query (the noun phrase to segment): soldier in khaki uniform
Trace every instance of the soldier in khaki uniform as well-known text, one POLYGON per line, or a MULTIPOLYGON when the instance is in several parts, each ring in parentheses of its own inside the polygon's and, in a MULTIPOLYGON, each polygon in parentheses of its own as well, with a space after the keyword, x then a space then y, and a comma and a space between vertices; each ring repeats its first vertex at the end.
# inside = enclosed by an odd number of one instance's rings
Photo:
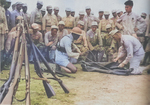
POLYGON ((87 6, 86 9, 87 16, 86 14, 85 17, 86 21, 87 19, 87 32, 90 28, 91 30, 91 25, 93 21, 97 21, 95 22, 99 23, 99 19, 97 18, 93 15, 91 15, 91 7, 87 6))
POLYGON ((86 51, 87 52, 89 50, 87 42, 86 34, 84 30, 83 31, 84 27, 84 22, 82 21, 78 21, 77 27, 79 27, 82 31, 82 36, 81 36, 76 40, 74 40, 74 43, 79 49, 82 54, 81 54, 80 58, 85 60, 87 58, 85 58, 87 55, 86 51))
MULTIPOLYGON (((4 40, 5 34, 6 34, 8 30, 7 21, 5 14, 5 10, 2 6, 1 1, 0 2, 0 54, 3 49, 4 51, 4 40)), ((0 58, 0 60, 1 60, 1 59, 0 58)))
POLYGON ((30 21, 30 25, 34 24, 32 23, 37 23, 39 26, 39 30, 41 30, 42 24, 42 16, 41 9, 43 6, 43 2, 42 1, 38 1, 37 3, 37 7, 33 12, 32 10, 30 21))
POLYGON ((57 18, 57 20, 58 22, 62 20, 62 18, 59 14, 58 16, 59 8, 58 7, 54 7, 54 14, 57 18))
POLYGON ((45 8, 43 8, 41 9, 42 17, 45 17, 43 16, 47 13, 46 12, 45 8))
POLYGON ((71 16, 74 17, 75 15, 75 10, 73 9, 71 9, 71 16))
POLYGON ((98 18, 100 21, 103 20, 103 16, 104 12, 103 10, 99 10, 99 17, 98 18))
POLYGON ((58 26, 56 25, 58 25, 57 17, 54 15, 52 15, 52 6, 47 6, 47 11, 48 13, 44 16, 43 20, 42 24, 43 22, 42 27, 42 28, 44 32, 45 33, 51 30, 51 26, 54 25, 58 26))
POLYGON ((65 29, 64 28, 65 24, 64 21, 60 21, 58 24, 59 30, 58 28, 57 36, 58 34, 58 38, 59 42, 65 35, 68 35, 68 31, 65 29))
POLYGON ((99 31, 97 22, 92 22, 92 27, 91 28, 87 33, 87 40, 88 46, 90 51, 88 55, 88 58, 94 61, 96 61, 100 62, 102 59, 102 57, 104 53, 103 49, 104 51, 103 46, 103 42, 102 38, 100 34, 100 31, 99 31))
POLYGON ((62 21, 66 22, 65 23, 65 29, 67 29, 69 34, 70 34, 70 32, 73 28, 75 25, 74 24, 75 18, 71 16, 71 9, 70 8, 66 8, 65 12, 66 10, 66 17, 63 17, 62 21))
POLYGON ((75 23, 75 26, 77 26, 79 21, 83 21, 84 23, 84 31, 87 32, 87 21, 84 17, 85 14, 84 11, 79 11, 79 17, 76 17, 74 23, 75 21, 74 25, 75 23))
POLYGON ((27 13, 27 4, 23 4, 22 6, 23 12, 22 17, 23 15, 24 20, 28 25, 29 27, 30 25, 30 15, 31 14, 27 13))
POLYGON ((112 10, 112 15, 114 16, 110 19, 113 20, 114 24, 115 25, 118 18, 116 11, 117 12, 116 10, 112 10))
MULTIPOLYGON (((45 47, 43 41, 43 37, 41 32, 39 32, 39 25, 37 23, 33 23, 31 26, 32 29, 31 29, 29 33, 31 34, 31 39, 33 42, 38 48, 41 52, 43 55, 45 47)), ((32 46, 28 46, 29 60, 31 64, 33 61, 33 51, 31 47, 32 46)))
POLYGON ((100 33, 104 41, 104 37, 108 35, 108 33, 106 29, 106 25, 109 24, 110 24, 113 30, 115 27, 114 23, 110 18, 109 20, 109 15, 110 15, 108 11, 105 11, 104 13, 105 19, 101 20, 99 24, 99 27, 100 33))

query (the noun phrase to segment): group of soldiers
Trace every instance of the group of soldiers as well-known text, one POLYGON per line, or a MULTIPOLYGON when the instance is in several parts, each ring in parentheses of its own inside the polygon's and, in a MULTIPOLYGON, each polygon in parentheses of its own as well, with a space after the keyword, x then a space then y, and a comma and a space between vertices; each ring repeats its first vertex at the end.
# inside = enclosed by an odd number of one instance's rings
MULTIPOLYGON (((43 8, 43 2, 38 0, 35 11, 34 9, 30 15, 27 11, 28 8, 26 4, 19 2, 14 3, 12 6, 13 11, 11 12, 8 10, 11 4, 11 0, 4 0, 6 1, 4 5, 0 4, 0 14, 1 12, 0 21, 0 31, 1 35, 0 42, 1 42, 0 47, 1 54, 6 53, 10 50, 12 43, 13 39, 15 39, 17 30, 17 20, 23 19, 30 29, 29 34, 31 34, 31 38, 34 43, 40 50, 45 57, 51 62, 55 62, 68 72, 76 72, 76 69, 72 63, 76 63, 80 60, 84 60, 91 59, 92 61, 99 62, 105 61, 112 62, 117 56, 121 44, 119 40, 115 40, 110 33, 116 29, 123 35, 130 35, 134 37, 140 41, 146 52, 145 57, 142 64, 146 64, 148 57, 150 60, 150 42, 149 35, 150 37, 149 30, 149 21, 147 21, 147 13, 142 13, 140 17, 133 12, 132 13, 133 1, 129 0, 124 3, 126 12, 119 10, 112 10, 113 17, 109 19, 110 11, 99 10, 99 17, 95 17, 91 12, 91 7, 87 6, 84 11, 79 11, 79 16, 75 17, 75 11, 68 8, 65 9, 66 15, 64 18, 59 15, 59 7, 54 7, 53 9, 51 5, 46 7, 47 13, 43 8), (61 51, 65 53, 64 56, 67 52, 67 59, 70 59, 65 62, 65 56, 64 59, 60 53, 61 51), (64 46, 68 46, 67 48, 64 46), (54 12, 54 14, 51 13, 54 12)), ((32 50, 28 45, 28 50, 29 60, 31 64, 33 61, 33 57, 32 50)))

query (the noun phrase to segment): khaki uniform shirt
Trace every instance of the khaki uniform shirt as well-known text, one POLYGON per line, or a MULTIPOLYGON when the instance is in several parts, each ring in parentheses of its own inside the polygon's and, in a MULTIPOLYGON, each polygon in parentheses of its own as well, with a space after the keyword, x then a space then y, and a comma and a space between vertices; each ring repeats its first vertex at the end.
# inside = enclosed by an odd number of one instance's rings
POLYGON ((4 8, 0 5, 0 51, 4 49, 4 35, 6 32, 7 29, 8 31, 7 20, 5 15, 5 11, 4 8))
POLYGON ((42 29, 45 30, 46 30, 46 32, 50 31, 51 30, 51 26, 54 25, 58 26, 56 25, 58 25, 57 17, 54 15, 52 15, 48 13, 43 17, 43 18, 42 22, 43 20, 42 24, 42 29))
POLYGON ((78 23, 78 21, 83 21, 84 23, 84 31, 87 32, 87 21, 84 17, 83 20, 80 20, 79 17, 76 17, 74 22, 76 23, 74 23, 75 27, 76 27, 78 23))
POLYGON ((36 33, 31 32, 31 38, 34 44, 36 45, 40 43, 43 43, 43 37, 41 32, 37 31, 36 33))
POLYGON ((63 31, 58 30, 57 35, 58 35, 58 39, 59 41, 66 35, 68 35, 68 31, 65 29, 61 30, 63 31))
POLYGON ((41 25, 42 21, 42 17, 41 10, 40 10, 36 8, 33 12, 32 10, 30 21, 31 26, 33 23, 38 23, 39 24, 40 23, 41 25))
POLYGON ((87 40, 90 51, 91 50, 95 49, 91 47, 92 44, 93 47, 98 46, 103 46, 103 43, 102 38, 100 34, 98 29, 97 28, 96 32, 93 32, 91 28, 87 33, 87 40), (91 44, 91 45, 90 46, 90 44, 91 44))
POLYGON ((11 47, 12 40, 15 39, 16 35, 17 35, 17 31, 12 31, 14 32, 9 32, 8 37, 6 42, 6 46, 5 47, 7 53, 10 49, 11 47))
POLYGON ((97 21, 95 22, 99 23, 99 19, 92 15, 88 15, 90 16, 86 15, 85 18, 87 21, 87 32, 91 27, 91 25, 93 21, 97 21))
POLYGON ((113 20, 114 24, 115 25, 118 19, 118 17, 114 18, 116 17, 112 17, 111 20, 113 20))
POLYGON ((45 45, 46 45, 50 42, 53 41, 53 43, 54 44, 50 45, 50 47, 55 46, 56 46, 56 45, 58 41, 58 35, 54 36, 51 35, 51 31, 47 32, 45 35, 45 39, 44 37, 45 41, 45 45))
POLYGON ((67 17, 63 17, 62 21, 66 22, 65 23, 65 28, 73 28, 74 26, 74 22, 75 18, 70 15, 67 17))
POLYGON ((53 14, 58 18, 57 19, 58 22, 62 20, 62 17, 59 15, 56 16, 57 15, 53 14))

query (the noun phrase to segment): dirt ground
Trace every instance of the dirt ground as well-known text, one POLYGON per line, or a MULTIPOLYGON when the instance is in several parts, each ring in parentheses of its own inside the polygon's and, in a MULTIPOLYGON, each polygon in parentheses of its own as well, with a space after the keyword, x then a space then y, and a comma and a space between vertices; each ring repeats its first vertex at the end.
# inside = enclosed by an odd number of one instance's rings
MULTIPOLYGON (((41 81, 37 80, 35 80, 31 78, 31 105, 150 105, 150 75, 148 75, 145 70, 143 74, 144 75, 140 75, 120 76, 95 72, 86 72, 82 71, 81 67, 78 63, 76 66, 78 67, 78 72, 75 74, 70 74, 75 77, 77 77, 75 79, 66 77, 61 78, 66 86, 69 88, 70 92, 69 94, 65 94, 57 82, 50 81, 52 82, 50 83, 54 90, 56 94, 57 95, 49 99, 46 96, 46 94, 41 81)), ((23 81, 20 81, 18 90, 15 97, 19 97, 20 100, 24 95, 25 85, 23 81)), ((35 77, 36 73, 32 70, 34 65, 30 65, 31 67, 31 77, 35 77)), ((18 102, 14 100, 13 105, 25 105, 25 101, 24 103, 18 103, 18 102)), ((4 72, 8 72, 9 71, 4 71, 2 75, 6 74, 4 72)), ((49 76, 50 75, 44 74, 45 76, 49 76)))
POLYGON ((77 94, 74 99, 75 105, 150 105, 150 75, 148 75, 145 73, 142 75, 123 76, 120 76, 107 74, 92 72, 78 72, 76 77, 77 78, 68 82, 71 82, 66 84, 71 84, 71 85, 70 89, 77 92, 75 93, 77 94))

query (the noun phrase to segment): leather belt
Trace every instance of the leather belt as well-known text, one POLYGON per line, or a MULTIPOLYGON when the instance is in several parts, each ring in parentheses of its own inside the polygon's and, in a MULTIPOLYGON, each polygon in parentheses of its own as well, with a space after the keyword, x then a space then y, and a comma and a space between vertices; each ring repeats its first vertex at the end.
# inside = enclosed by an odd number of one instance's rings
POLYGON ((74 27, 65 27, 65 29, 72 29, 74 27))

